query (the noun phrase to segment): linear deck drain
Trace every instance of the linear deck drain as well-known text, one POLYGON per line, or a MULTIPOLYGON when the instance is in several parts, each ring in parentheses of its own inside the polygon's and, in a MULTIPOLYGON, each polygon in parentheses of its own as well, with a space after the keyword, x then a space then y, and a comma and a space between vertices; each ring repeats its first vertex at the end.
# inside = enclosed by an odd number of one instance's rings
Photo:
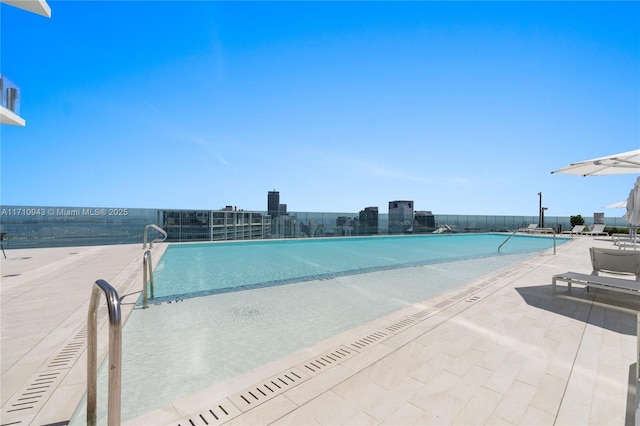
POLYGON ((396 333, 400 331, 409 326, 411 326, 415 324, 417 320, 413 318, 409 317, 408 317, 404 319, 396 322, 385 327, 385 330, 387 330, 393 333, 396 333))
POLYGON ((433 306, 436 308, 437 308, 441 309, 449 306, 456 302, 455 300, 450 300, 448 299, 435 305, 433 306))
POLYGON ((429 308, 418 312, 413 314, 412 317, 413 317, 420 320, 426 319, 425 318, 435 314, 439 311, 438 310, 429 308))
POLYGON ((296 368, 292 368, 280 374, 235 394, 229 397, 230 401, 243 412, 245 412, 266 401, 309 379, 309 376, 296 368))
POLYGON ((456 295, 456 298, 459 300, 463 299, 468 296, 480 290, 480 288, 476 287, 470 287, 464 291, 461 292, 456 295))
POLYGON ((358 353, 343 346, 341 346, 333 350, 325 353, 311 359, 296 367, 307 374, 314 375, 322 372, 328 368, 345 360, 358 353))
POLYGON ((213 404, 210 408, 203 410, 199 413, 183 419, 177 423, 177 426, 193 426, 220 425, 241 414, 241 412, 227 400, 225 400, 219 403, 213 404))
POLYGON ((1 426, 29 424, 41 409, 84 351, 86 343, 87 330, 85 326, 66 342, 62 349, 47 360, 37 371, 2 408, 0 416, 2 420, 1 426))
POLYGON ((376 332, 361 338, 349 344, 350 347, 356 350, 360 350, 387 338, 390 336, 386 333, 381 331, 376 331, 376 332))

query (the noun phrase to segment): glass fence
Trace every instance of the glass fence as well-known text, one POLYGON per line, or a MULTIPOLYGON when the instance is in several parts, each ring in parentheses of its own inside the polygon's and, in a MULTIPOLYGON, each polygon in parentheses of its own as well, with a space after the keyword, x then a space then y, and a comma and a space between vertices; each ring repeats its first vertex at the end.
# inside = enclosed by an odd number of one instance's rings
POLYGON ((2 106, 19 115, 20 113, 20 88, 16 85, 4 75, 0 74, 0 95, 1 93, 0 103, 2 106))
MULTIPOLYGON (((0 206, 0 231, 3 235, 2 242, 4 248, 59 247, 142 243, 145 225, 155 224, 167 231, 169 242, 210 241, 285 238, 329 237, 397 234, 422 234, 438 232, 470 233, 475 232, 510 232, 538 222, 538 216, 493 216, 471 215, 420 215, 404 220, 384 214, 301 212, 291 212, 273 217, 264 211, 222 210, 199 210, 81 207, 23 206, 0 206)), ((569 217, 551 217, 544 217, 544 227, 551 227, 558 233, 571 229, 569 217)), ((605 226, 625 228, 629 225, 620 217, 604 218, 605 226)), ((593 224, 593 217, 584 217, 587 226, 593 224)), ((160 234, 149 234, 149 240, 157 238, 160 234)))

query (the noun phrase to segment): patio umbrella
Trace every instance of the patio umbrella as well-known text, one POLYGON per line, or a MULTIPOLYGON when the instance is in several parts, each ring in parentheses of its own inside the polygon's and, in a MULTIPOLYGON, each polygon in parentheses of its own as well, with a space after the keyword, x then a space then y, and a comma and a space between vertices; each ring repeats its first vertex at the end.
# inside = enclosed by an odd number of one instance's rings
POLYGON ((640 149, 635 150, 612 155, 574 163, 558 170, 553 171, 550 173, 559 173, 572 174, 586 176, 623 174, 636 173, 640 174, 640 149))
POLYGON ((635 184, 633 189, 631 190, 628 198, 626 207, 628 211, 624 214, 623 218, 632 225, 636 227, 640 225, 640 177, 638 177, 635 184))
POLYGON ((605 208, 626 208, 627 204, 627 203, 626 199, 625 201, 622 201, 604 206, 602 207, 605 208))

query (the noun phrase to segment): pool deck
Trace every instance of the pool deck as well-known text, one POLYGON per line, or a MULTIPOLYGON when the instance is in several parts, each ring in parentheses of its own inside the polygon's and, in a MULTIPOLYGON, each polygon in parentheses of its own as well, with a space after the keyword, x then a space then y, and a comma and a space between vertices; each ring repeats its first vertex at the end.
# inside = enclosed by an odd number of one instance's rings
MULTIPOLYGON (((637 352, 636 314, 640 309, 639 297, 575 286, 570 294, 561 282, 556 295, 552 294, 551 275, 568 271, 591 273, 588 247, 614 247, 610 239, 603 237, 578 237, 558 247, 556 256, 550 250, 525 262, 488 274, 458 289, 405 308, 218 385, 208 388, 140 417, 123 422, 128 425, 305 424, 634 424, 637 406, 635 373, 637 352)), ((7 259, 1 259, 1 425, 27 425, 66 424, 86 390, 86 326, 90 292, 96 279, 106 279, 123 297, 123 315, 127 315, 142 286, 142 246, 138 245, 6 250, 7 259)), ((99 310, 99 357, 107 353, 105 298, 99 310)), ((153 249, 154 260, 167 247, 161 243, 153 249)))

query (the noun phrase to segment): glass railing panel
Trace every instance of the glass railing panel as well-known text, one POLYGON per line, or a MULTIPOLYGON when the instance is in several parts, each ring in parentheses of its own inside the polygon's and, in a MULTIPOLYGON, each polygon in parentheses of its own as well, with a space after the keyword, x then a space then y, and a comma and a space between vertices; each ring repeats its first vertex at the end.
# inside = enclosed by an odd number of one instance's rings
MULTIPOLYGON (((170 210, 123 208, 112 208, 41 206, 0 206, 0 232, 7 232, 3 242, 5 248, 72 246, 136 243, 142 243, 145 225, 156 224, 168 232, 167 242, 209 241, 255 239, 327 237, 389 235, 389 214, 383 213, 360 222, 360 213, 304 212, 291 212, 274 217, 267 216, 265 212, 170 210)), ((411 234, 431 233, 433 228, 447 225, 455 232, 461 233, 482 232, 511 232, 539 221, 538 216, 445 215, 435 214, 433 218, 433 226, 419 226, 415 223, 411 234)), ((571 229, 570 217, 545 216, 544 225, 555 229, 558 233, 571 229)), ((605 222, 606 227, 628 228, 628 224, 620 217, 606 217, 605 222)), ((584 217, 586 225, 590 226, 594 223, 592 217, 584 217)))
POLYGON ((0 73, 0 85, 1 101, 1 105, 6 108, 18 115, 20 115, 20 88, 5 76, 0 73))

